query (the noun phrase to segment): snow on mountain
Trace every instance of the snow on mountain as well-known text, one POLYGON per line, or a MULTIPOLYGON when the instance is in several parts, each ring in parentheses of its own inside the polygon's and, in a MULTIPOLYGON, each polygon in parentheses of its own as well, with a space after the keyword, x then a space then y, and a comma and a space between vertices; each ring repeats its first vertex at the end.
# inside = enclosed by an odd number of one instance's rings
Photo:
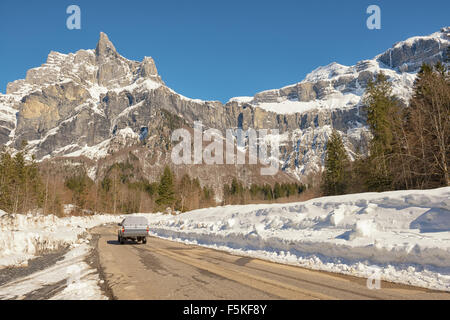
POLYGON ((272 112, 279 114, 289 114, 302 113, 313 110, 320 109, 325 109, 344 108, 353 107, 359 103, 362 97, 351 93, 343 94, 339 92, 334 92, 336 93, 330 94, 326 99, 318 100, 313 102, 294 101, 281 99, 274 103, 268 102, 261 102, 254 105, 267 111, 272 112))
POLYGON ((16 118, 16 116, 17 110, 16 110, 12 108, 8 105, 6 103, 2 103, 0 106, 0 121, 7 123, 14 122, 16 118))
MULTIPOLYGON (((400 72, 386 67, 376 59, 358 62, 355 66, 344 66, 334 62, 326 66, 320 67, 308 74, 304 80, 299 83, 279 89, 263 91, 252 98, 248 97, 242 98, 233 98, 229 101, 234 101, 244 104, 249 104, 277 114, 288 114, 303 113, 308 111, 317 110, 352 108, 360 104, 364 93, 368 78, 382 71, 389 79, 393 85, 393 93, 406 102, 408 101, 411 96, 413 83, 416 77, 417 69, 413 72, 400 72), (297 95, 285 94, 288 90, 290 93, 303 85, 320 84, 321 92, 314 97, 302 98, 297 95)), ((450 41, 446 41, 448 46, 450 41)))
POLYGON ((420 36, 412 37, 404 41, 400 41, 387 51, 377 56, 376 59, 388 67, 403 72, 412 72, 418 69, 422 64, 424 62, 432 64, 442 60, 446 53, 445 50, 449 45, 450 33, 450 27, 443 27, 440 31, 427 36, 420 36))
MULTIPOLYGON (((287 137, 281 156, 282 169, 299 178, 313 171, 320 170, 327 140, 332 128, 337 129, 342 135, 350 156, 356 152, 364 153, 369 134, 365 128, 365 117, 360 111, 362 96, 368 81, 379 71, 383 71, 393 84, 394 93, 406 102, 409 98, 418 67, 424 62, 431 63, 442 61, 450 40, 450 28, 444 28, 439 32, 423 37, 415 37, 399 43, 373 59, 359 62, 353 66, 345 66, 335 63, 315 69, 301 82, 278 89, 261 92, 252 97, 233 97, 225 106, 219 102, 186 98, 166 86, 159 75, 153 58, 146 57, 140 62, 129 60, 119 54, 106 34, 102 33, 95 49, 66 54, 51 51, 44 65, 29 70, 25 78, 8 84, 6 95, 0 95, 0 142, 14 148, 20 147, 23 140, 29 141, 27 151, 34 154, 38 160, 51 158, 55 156, 84 156, 94 159, 105 157, 125 147, 136 144, 136 137, 144 129, 150 138, 161 133, 157 125, 164 122, 166 112, 175 115, 192 127, 194 121, 201 120, 206 128, 215 128, 223 131, 229 128, 276 128, 287 137), (131 130, 134 134, 123 135, 124 129, 131 130)), ((151 145, 158 153, 161 146, 151 145)))
POLYGON ((248 103, 252 101, 253 99, 253 97, 241 96, 243 97, 235 97, 231 98, 228 102, 233 102, 244 103, 248 103))
POLYGON ((440 32, 436 32, 430 35, 426 36, 418 36, 412 37, 404 41, 396 42, 398 43, 394 44, 393 48, 400 48, 406 45, 410 47, 414 46, 417 42, 422 41, 427 41, 429 40, 436 41, 440 44, 444 45, 448 40, 448 36, 450 32, 450 27, 443 27, 440 32))
POLYGON ((431 190, 400 191, 380 193, 368 193, 319 198, 304 202, 284 204, 267 204, 218 207, 196 210, 175 216, 163 215, 147 215, 151 225, 151 233, 156 236, 182 242, 196 244, 243 255, 314 269, 353 275, 367 278, 377 271, 383 280, 442 290, 450 291, 450 187, 431 190))
POLYGON ((239 97, 230 99, 230 103, 234 102, 243 107, 251 107, 275 114, 286 122, 301 115, 304 117, 297 128, 293 127, 289 139, 291 147, 288 153, 283 154, 283 169, 300 179, 306 174, 320 170, 324 157, 325 146, 332 128, 336 129, 340 132, 351 158, 357 153, 365 153, 367 149, 367 140, 371 138, 360 109, 363 105, 363 97, 368 81, 374 78, 377 73, 383 72, 392 84, 393 94, 406 104, 411 97, 413 85, 420 66, 424 63, 433 64, 444 60, 447 48, 450 44, 450 26, 429 36, 414 37, 398 43, 383 53, 369 60, 363 60, 352 66, 345 66, 335 62, 318 68, 309 73, 301 82, 278 89, 268 90, 258 93, 253 97, 239 97))
POLYGON ((16 113, 17 115, 17 110, 12 107, 13 103, 14 103, 14 99, 6 95, 0 94, 0 144, 7 144, 14 135, 14 130, 16 126, 17 122, 16 113))

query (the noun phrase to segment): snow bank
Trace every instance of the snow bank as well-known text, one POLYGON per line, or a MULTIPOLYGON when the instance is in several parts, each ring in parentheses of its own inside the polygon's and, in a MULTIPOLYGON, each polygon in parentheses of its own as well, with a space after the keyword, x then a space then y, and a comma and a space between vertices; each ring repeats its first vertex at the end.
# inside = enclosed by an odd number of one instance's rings
POLYGON ((121 217, 109 215, 99 215, 83 217, 73 217, 59 218, 53 215, 38 215, 6 214, 0 211, 0 267, 13 266, 26 266, 28 260, 33 258, 45 252, 68 246, 78 245, 87 242, 82 236, 88 229, 105 223, 118 222, 121 217))
POLYGON ((367 277, 373 274, 374 268, 378 270, 384 280, 450 291, 450 187, 432 190, 403 191, 380 193, 370 193, 320 198, 300 203, 263 205, 229 206, 196 210, 176 216, 169 216, 160 214, 147 216, 151 225, 151 232, 157 236, 183 242, 207 246, 235 253, 322 270, 367 277))
POLYGON ((27 266, 28 260, 34 258, 42 253, 69 246, 69 251, 65 254, 63 259, 50 267, 25 277, 14 280, 0 287, 0 299, 22 299, 37 292, 45 287, 51 287, 56 293, 48 299, 65 300, 84 299, 88 300, 92 299, 99 300, 107 298, 102 292, 99 286, 100 279, 97 272, 84 261, 93 248, 88 244, 91 237, 86 230, 107 223, 116 223, 121 220, 121 216, 103 215, 59 218, 53 215, 32 215, 10 214, 0 211, 0 267, 13 266, 27 266))
POLYGON ((0 287, 0 299, 22 299, 31 294, 36 292, 44 287, 52 287, 57 293, 48 299, 53 300, 104 300, 108 298, 103 294, 98 285, 100 280, 96 270, 91 268, 84 260, 91 249, 88 244, 74 245, 61 261, 59 261, 53 266, 27 276, 8 283, 0 287))

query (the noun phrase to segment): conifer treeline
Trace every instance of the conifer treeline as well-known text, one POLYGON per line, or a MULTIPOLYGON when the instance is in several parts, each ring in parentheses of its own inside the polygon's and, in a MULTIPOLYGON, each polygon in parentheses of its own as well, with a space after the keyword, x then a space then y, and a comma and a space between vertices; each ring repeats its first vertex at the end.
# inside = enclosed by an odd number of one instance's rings
MULTIPOLYGON (((2 150, 0 158, 0 209, 12 213, 25 213, 35 209, 42 209, 44 214, 55 214, 59 216, 63 216, 65 204, 72 204, 71 214, 86 214, 100 212, 105 212, 115 214, 164 211, 169 207, 173 210, 186 211, 217 205, 213 189, 207 186, 202 187, 198 178, 192 178, 187 174, 183 174, 180 178, 176 177, 170 168, 166 167, 162 173, 158 182, 150 182, 139 174, 131 161, 115 163, 107 169, 103 178, 94 182, 83 169, 77 168, 70 174, 64 176, 59 172, 45 165, 38 167, 37 163, 33 160, 26 161, 23 152, 19 152, 12 156, 6 151, 2 150)), ((231 185, 224 185, 224 204, 243 204, 258 201, 272 202, 282 199, 296 200, 305 189, 302 184, 292 183, 277 183, 273 186, 266 184, 253 184, 247 188, 237 179, 233 179, 231 185)))
POLYGON ((281 199, 288 199, 293 201, 307 189, 304 185, 296 183, 275 183, 273 187, 268 184, 251 184, 250 187, 244 187, 243 183, 234 178, 233 179, 230 185, 224 184, 224 204, 244 204, 256 201, 265 201, 272 202, 281 199))
MULTIPOLYGON (((165 211, 169 206, 172 210, 187 211, 217 205, 213 188, 206 186, 202 187, 198 178, 191 178, 188 173, 176 178, 170 168, 166 167, 162 173, 158 182, 150 182, 139 173, 139 169, 134 166, 132 160, 113 164, 105 171, 103 178, 96 181, 92 180, 83 168, 75 168, 71 174, 63 174, 64 170, 58 171, 47 165, 38 166, 34 160, 26 161, 23 152, 18 152, 12 157, 6 150, 2 150, 0 158, 0 209, 12 213, 25 213, 35 209, 42 209, 44 214, 55 214, 62 217, 65 204, 72 204, 71 214, 86 214, 100 212, 105 212, 115 214, 125 214, 139 212, 148 212, 165 211)), ((295 200, 305 189, 304 185, 293 183, 277 183, 273 186, 266 184, 262 185, 252 184, 249 188, 245 188, 237 179, 233 179, 232 184, 224 186, 224 204, 242 204, 254 201, 263 201, 272 202, 282 198, 295 200)))
POLYGON ((41 207, 44 202, 44 196, 42 192, 42 184, 37 166, 34 160, 30 161, 26 161, 23 153, 18 151, 13 158, 8 152, 2 152, 0 156, 0 209, 9 212, 26 212, 36 207, 41 207))
POLYGON ((77 170, 72 174, 64 178, 59 174, 46 167, 40 169, 34 160, 26 161, 23 152, 18 152, 13 157, 3 149, 0 156, 0 209, 10 213, 25 213, 35 209, 42 209, 44 214, 55 214, 59 216, 63 215, 64 209, 64 204, 74 204, 71 214, 81 214, 101 212, 106 212, 116 214, 163 211, 169 207, 173 210, 187 211, 216 204, 213 190, 207 186, 201 187, 198 178, 192 179, 187 173, 179 179, 175 178, 170 168, 166 167, 161 175, 159 182, 150 183, 147 179, 135 176, 133 164, 128 161, 124 163, 116 163, 109 167, 103 179, 94 182, 84 170, 77 170))
POLYGON ((87 209, 96 212, 108 212, 114 214, 126 214, 140 212, 149 212, 164 211, 168 208, 181 211, 191 210, 215 204, 214 194, 211 188, 206 185, 202 188, 198 179, 192 179, 187 173, 177 180, 170 168, 166 166, 158 182, 150 182, 143 177, 135 178, 132 164, 128 162, 124 163, 116 163, 109 168, 105 176, 101 181, 94 183, 85 173, 67 178, 64 185, 72 191, 72 201, 77 207, 87 209))
POLYGON ((406 189, 425 189, 446 186, 450 185, 449 169, 450 147, 450 79, 449 70, 439 63, 432 67, 424 64, 419 72, 413 88, 413 95, 408 106, 401 106, 398 99, 392 94, 392 87, 386 76, 381 73, 377 75, 376 80, 369 82, 364 98, 368 111, 367 121, 373 137, 370 143, 368 156, 359 155, 355 161, 349 161, 341 137, 337 131, 333 131, 328 143, 325 164, 325 171, 322 178, 322 190, 325 195, 331 195, 370 191, 384 191, 406 189))

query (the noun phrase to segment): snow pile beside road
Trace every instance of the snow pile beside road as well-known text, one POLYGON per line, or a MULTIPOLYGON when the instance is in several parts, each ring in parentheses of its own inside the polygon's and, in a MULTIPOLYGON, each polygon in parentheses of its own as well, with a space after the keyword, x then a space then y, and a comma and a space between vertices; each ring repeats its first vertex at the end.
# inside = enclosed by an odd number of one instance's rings
POLYGON ((179 241, 207 246, 231 252, 320 270, 336 272, 364 277, 369 277, 376 271, 384 280, 450 291, 450 187, 440 189, 359 194, 319 198, 304 202, 287 204, 228 206, 196 210, 176 216, 160 215, 147 215, 151 225, 151 232, 157 236, 179 241))
POLYGON ((120 222, 121 217, 110 215, 98 215, 92 216, 59 218, 53 215, 34 215, 8 214, 0 212, 0 268, 8 266, 28 266, 28 261, 44 253, 63 248, 69 247, 68 252, 55 264, 49 267, 33 273, 27 276, 12 280, 0 287, 0 299, 22 299, 27 298, 36 299, 44 297, 48 299, 67 299, 72 300, 77 299, 96 300, 107 299, 99 286, 100 279, 96 269, 89 266, 85 261, 92 249, 89 243, 92 236, 85 231, 89 229, 103 224, 120 222))
POLYGON ((0 299, 15 299, 20 300, 27 297, 33 299, 39 299, 39 293, 45 296, 46 292, 49 296, 44 299, 57 300, 103 300, 108 299, 103 294, 98 284, 100 280, 96 270, 91 268, 84 260, 89 253, 91 249, 88 244, 84 244, 74 245, 72 249, 64 255, 63 259, 50 267, 22 278, 10 282, 0 287, 0 299))
POLYGON ((26 266, 28 260, 34 258, 42 253, 69 246, 73 246, 89 242, 81 236, 86 232, 86 230, 105 223, 117 222, 121 219, 117 216, 107 215, 99 215, 83 217, 71 217, 59 218, 53 215, 11 214, 0 213, 0 268, 8 266, 26 266))

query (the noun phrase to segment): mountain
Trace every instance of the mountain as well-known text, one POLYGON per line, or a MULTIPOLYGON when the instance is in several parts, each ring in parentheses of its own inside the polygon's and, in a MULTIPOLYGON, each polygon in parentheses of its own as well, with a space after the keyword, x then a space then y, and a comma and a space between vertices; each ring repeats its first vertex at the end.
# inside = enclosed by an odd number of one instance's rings
MULTIPOLYGON (((94 179, 104 170, 98 163, 106 164, 134 154, 151 177, 151 166, 159 167, 170 162, 171 132, 179 127, 192 128, 194 121, 201 121, 206 128, 216 128, 223 132, 229 128, 279 129, 282 136, 281 156, 282 178, 305 180, 308 174, 320 170, 328 137, 333 127, 341 133, 350 156, 367 151, 367 142, 370 136, 366 126, 362 97, 368 81, 382 70, 393 84, 395 94, 406 103, 410 97, 416 74, 422 63, 433 63, 444 60, 446 49, 450 43, 450 26, 431 35, 411 38, 396 44, 385 52, 369 60, 362 61, 353 66, 345 66, 335 63, 313 70, 303 81, 283 88, 261 92, 252 97, 236 97, 225 103, 186 98, 167 87, 159 75, 154 60, 147 56, 140 62, 128 60, 119 54, 106 34, 102 33, 95 50, 80 50, 76 53, 64 54, 52 51, 42 66, 28 70, 25 78, 8 84, 6 94, 0 94, 0 143, 12 149, 20 148, 24 140, 28 142, 25 150, 40 160, 79 162, 83 158, 83 165, 94 179)), ((210 166, 184 166, 193 175, 200 176, 202 183, 212 183, 220 189, 224 181, 216 176, 222 171, 227 171, 226 177, 233 175, 256 178, 256 171, 248 167, 210 166)), ((249 184, 253 179, 245 179, 249 184)))

